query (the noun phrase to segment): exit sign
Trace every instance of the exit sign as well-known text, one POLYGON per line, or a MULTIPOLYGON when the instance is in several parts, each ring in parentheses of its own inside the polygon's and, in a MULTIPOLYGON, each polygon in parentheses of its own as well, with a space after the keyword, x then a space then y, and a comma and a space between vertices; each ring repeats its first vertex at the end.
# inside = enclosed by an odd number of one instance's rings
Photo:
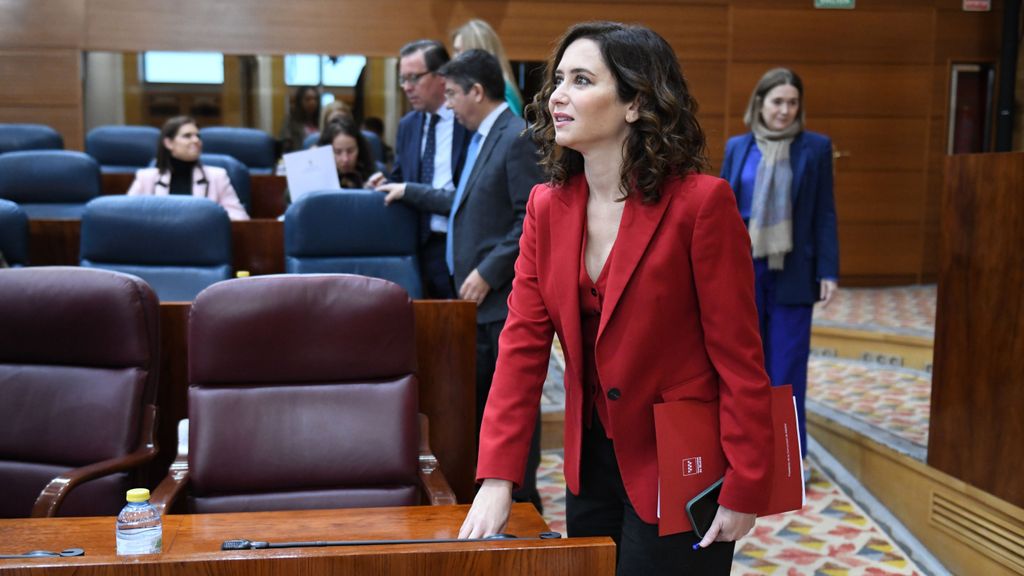
POLYGON ((979 12, 986 12, 991 11, 991 0, 963 0, 962 5, 964 11, 979 12))
POLYGON ((855 0, 815 0, 814 5, 816 9, 855 9, 855 0))

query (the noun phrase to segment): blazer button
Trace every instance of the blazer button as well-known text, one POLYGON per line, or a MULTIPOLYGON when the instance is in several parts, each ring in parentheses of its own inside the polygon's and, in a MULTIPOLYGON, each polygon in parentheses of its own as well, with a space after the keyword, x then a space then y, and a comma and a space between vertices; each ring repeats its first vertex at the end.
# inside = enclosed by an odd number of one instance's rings
POLYGON ((598 292, 596 288, 591 288, 591 294, 596 297, 598 294, 598 292))
POLYGON ((614 401, 620 398, 621 394, 620 390, 617 388, 611 388, 607 393, 607 398, 614 401))

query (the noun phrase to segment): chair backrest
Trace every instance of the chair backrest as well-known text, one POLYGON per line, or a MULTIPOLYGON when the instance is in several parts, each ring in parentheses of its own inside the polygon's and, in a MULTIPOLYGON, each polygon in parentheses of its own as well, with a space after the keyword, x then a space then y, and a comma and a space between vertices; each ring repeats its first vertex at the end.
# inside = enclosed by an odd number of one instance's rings
POLYGON ((102 181, 99 166, 93 158, 81 152, 58 150, 38 150, 30 151, 12 152, 0 155, 0 197, 19 203, 29 218, 80 218, 85 203, 101 194, 102 181))
POLYGON ((0 154, 16 151, 29 150, 38 150, 63 149, 64 145, 62 137, 57 131, 48 126, 40 124, 14 124, 0 123, 0 154))
POLYGON ((29 238, 27 214, 15 203, 7 200, 0 199, 0 253, 10 267, 26 265, 28 258, 28 244, 29 238))
MULTIPOLYGON (((159 370, 159 311, 155 295, 142 279, 123 274, 73 267, 28 267, 0 271, 0 476, 0 517, 27 517, 37 497, 50 480, 71 469, 131 453, 137 446, 145 405, 155 403, 159 370)), ((121 508, 131 475, 119 473, 89 481, 72 490, 59 510, 60 515, 114 515, 121 508)))
POLYGON ((104 173, 129 173, 145 167, 155 158, 160 141, 160 129, 149 126, 127 125, 126 126, 112 125, 95 127, 86 135, 86 153, 96 159, 104 173))
POLYGON ((231 273, 231 224, 224 209, 210 200, 188 196, 106 196, 94 200, 87 205, 82 218, 80 252, 80 262, 82 266, 125 272, 139 276, 149 283, 162 301, 190 301, 202 290, 213 283, 229 278, 231 273))
POLYGON ((287 273, 351 273, 386 279, 399 284, 415 299, 423 297, 417 256, 418 238, 418 214, 408 206, 398 203, 386 206, 381 193, 368 190, 335 190, 312 193, 290 206, 285 215, 285 268, 287 273))
POLYGON ((253 174, 268 174, 272 173, 276 165, 275 143, 273 138, 265 132, 259 129, 236 127, 208 127, 201 129, 200 134, 203 144, 203 151, 207 153, 224 154, 232 156, 247 166, 253 174))
POLYGON ((251 212, 251 182, 250 171, 246 165, 230 155, 222 154, 205 153, 200 155, 200 162, 205 165, 221 167, 227 171, 229 179, 240 200, 247 212, 251 212))
POLYGON ((197 512, 388 506, 418 504, 417 456, 418 412, 413 306, 405 291, 388 281, 352 275, 279 275, 230 280, 208 288, 195 299, 189 318, 189 430, 190 510, 197 512))

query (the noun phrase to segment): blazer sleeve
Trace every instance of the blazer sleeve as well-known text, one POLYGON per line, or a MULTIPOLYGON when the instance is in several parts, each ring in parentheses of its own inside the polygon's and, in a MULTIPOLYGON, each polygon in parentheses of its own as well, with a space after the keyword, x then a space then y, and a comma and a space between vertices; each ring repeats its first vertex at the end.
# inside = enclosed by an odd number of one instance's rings
POLYGON ((762 508, 769 493, 768 484, 772 468, 773 432, 771 424, 770 385, 765 370, 754 293, 754 277, 748 235, 742 224, 731 190, 724 181, 717 180, 699 209, 693 232, 691 256, 706 350, 719 376, 720 424, 720 439, 728 464, 719 503, 733 510, 751 514, 762 508))
POLYGON ((514 214, 513 224, 506 234, 482 260, 477 267, 479 274, 492 288, 506 285, 513 278, 515 262, 519 254, 519 244, 526 212, 526 206, 532 187, 543 181, 543 175, 538 162, 536 147, 529 135, 524 133, 516 136, 510 144, 510 149, 506 159, 505 173, 507 180, 507 191, 514 214))
POLYGON ((478 481, 490 478, 505 479, 521 486, 533 430, 538 417, 541 393, 546 376, 554 330, 550 316, 540 291, 538 277, 537 219, 535 201, 541 185, 533 189, 527 205, 511 294, 508 301, 508 316, 499 341, 499 354, 482 422, 477 470, 478 481))
POLYGON ((211 199, 223 207, 231 220, 236 220, 240 221, 249 220, 250 218, 238 197, 226 174, 215 176, 208 173, 208 177, 211 181, 211 190, 214 195, 211 199))
POLYGON ((147 179, 146 172, 147 169, 141 169, 136 172, 135 177, 126 194, 130 196, 152 194, 152 192, 147 190, 147 186, 145 180, 147 179))
POLYGON ((819 184, 816 191, 815 218, 816 267, 817 280, 825 278, 839 279, 839 256, 837 230, 837 220, 835 207, 832 158, 832 144, 830 139, 823 137, 823 141, 818 149, 817 168, 819 176, 819 184))
POLYGON ((445 215, 449 213, 454 199, 454 191, 433 188, 428 185, 409 181, 406 185, 405 191, 402 201, 413 206, 421 211, 445 215))

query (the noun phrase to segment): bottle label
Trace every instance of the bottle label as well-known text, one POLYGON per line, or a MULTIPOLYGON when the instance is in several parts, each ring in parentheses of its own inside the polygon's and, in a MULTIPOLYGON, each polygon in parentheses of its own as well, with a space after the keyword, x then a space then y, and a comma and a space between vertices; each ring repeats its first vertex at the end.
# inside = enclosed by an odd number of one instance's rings
POLYGON ((134 529, 121 529, 116 532, 116 546, 118 555, 126 555, 149 554, 160 553, 162 549, 162 527, 159 526, 155 527, 134 529))

